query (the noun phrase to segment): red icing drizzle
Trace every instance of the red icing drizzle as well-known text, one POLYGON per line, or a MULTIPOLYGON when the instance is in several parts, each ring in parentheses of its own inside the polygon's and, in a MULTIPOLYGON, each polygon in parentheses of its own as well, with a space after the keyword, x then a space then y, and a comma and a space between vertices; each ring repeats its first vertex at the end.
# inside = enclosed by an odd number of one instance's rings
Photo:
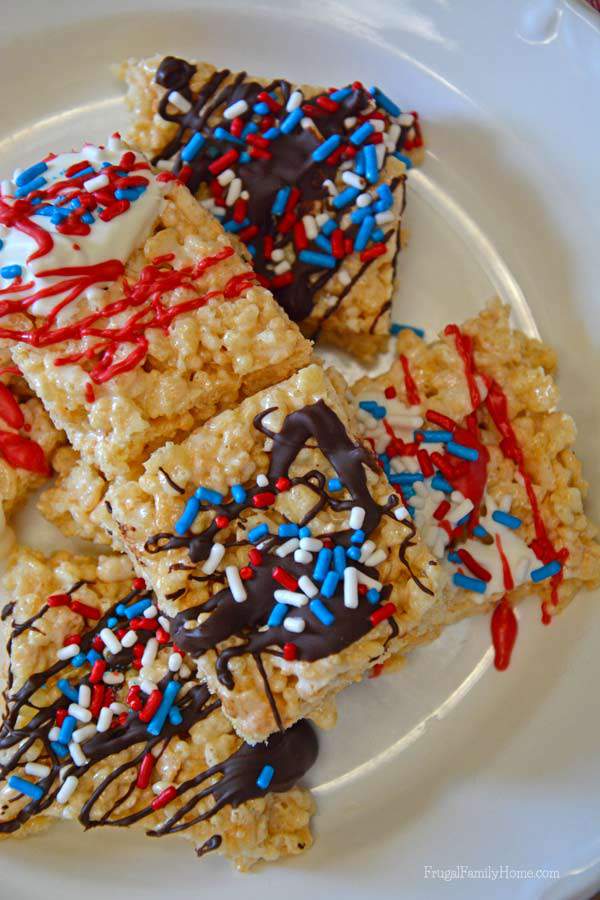
POLYGON ((491 621, 491 629, 492 641, 495 653, 494 665, 500 671, 507 669, 510 662, 511 656, 518 632, 518 623, 512 606, 507 597, 503 597, 494 610, 491 621))
POLYGON ((404 354, 400 354, 400 359, 404 373, 405 388, 409 405, 420 405, 420 398, 416 384, 411 374, 408 358, 404 354))

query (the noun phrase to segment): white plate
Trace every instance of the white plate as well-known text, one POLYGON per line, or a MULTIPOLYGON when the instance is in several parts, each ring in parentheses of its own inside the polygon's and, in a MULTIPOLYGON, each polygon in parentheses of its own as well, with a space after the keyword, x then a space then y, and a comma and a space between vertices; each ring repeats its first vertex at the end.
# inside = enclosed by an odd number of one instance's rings
MULTIPOLYGON (((539 332, 560 349, 563 401, 580 423, 579 451, 591 480, 598 477, 600 394, 598 390, 599 279, 600 18, 576 1, 369 0, 221 3, 217 9, 193 0, 162 4, 156 1, 22 0, 4 8, 0 38, 1 172, 37 160, 43 152, 99 138, 127 122, 118 87, 108 65, 129 55, 174 51, 260 72, 337 85, 356 77, 375 83, 423 116, 429 150, 424 168, 411 179, 408 218, 412 243, 402 260, 402 284, 394 318, 433 329, 472 313, 496 291, 513 305, 516 323, 531 333, 539 332)), ((0 896, 17 900, 40 895, 63 898, 169 898, 217 892, 221 898, 275 896, 364 897, 588 898, 600 878, 598 679, 600 675, 600 616, 593 597, 581 598, 550 629, 542 628, 534 603, 524 610, 512 668, 500 675, 490 665, 488 623, 482 619, 450 628, 436 644, 413 653, 402 675, 369 682, 342 696, 338 729, 322 738, 322 755, 311 777, 319 804, 316 847, 307 855, 242 879, 217 857, 198 862, 185 844, 104 830, 86 836, 67 824, 29 841, 4 843, 0 852, 0 896), (425 875, 427 866, 441 871, 456 867, 558 870, 560 878, 509 878, 443 881, 425 875)), ((48 551, 65 542, 29 509, 19 516, 19 538, 48 551)))

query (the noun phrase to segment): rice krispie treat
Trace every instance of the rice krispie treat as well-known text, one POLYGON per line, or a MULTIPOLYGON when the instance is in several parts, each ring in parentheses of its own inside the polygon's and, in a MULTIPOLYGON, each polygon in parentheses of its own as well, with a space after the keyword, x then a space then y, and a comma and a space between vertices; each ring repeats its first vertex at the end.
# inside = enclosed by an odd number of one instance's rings
POLYGON ((358 81, 336 90, 288 83, 285 79, 269 80, 168 56, 124 63, 121 69, 134 119, 129 135, 132 142, 148 153, 159 166, 172 170, 224 224, 225 230, 238 236, 249 248, 257 272, 287 312, 309 337, 319 336, 367 360, 386 346, 397 253, 401 247, 400 226, 405 203, 405 172, 422 153, 422 138, 417 114, 404 112, 378 88, 365 89, 358 81))
POLYGON ((14 361, 58 428, 64 429, 73 447, 108 477, 132 470, 147 453, 251 393, 290 374, 309 359, 310 346, 257 279, 220 226, 169 173, 155 174, 145 159, 113 136, 104 147, 85 145, 81 151, 50 156, 14 176, 14 182, 3 182, 0 200, 0 276, 2 280, 0 338, 9 344, 14 361))
POLYGON ((577 434, 572 418, 557 409, 558 393, 553 377, 556 361, 552 350, 509 326, 509 308, 497 301, 461 327, 449 325, 438 340, 428 344, 407 328, 398 337, 398 358, 389 372, 374 379, 364 378, 353 386, 360 429, 377 454, 392 486, 398 490, 425 542, 450 576, 452 585, 443 619, 436 608, 425 622, 432 630, 421 635, 428 640, 446 623, 476 612, 494 610, 492 629, 498 667, 507 666, 517 630, 512 603, 535 592, 540 598, 544 624, 569 603, 579 589, 596 587, 600 581, 600 552, 595 529, 585 515, 583 501, 588 488, 572 448, 577 434))
POLYGON ((220 711, 219 702, 191 673, 190 660, 169 638, 167 621, 158 616, 152 597, 139 579, 130 582, 126 557, 102 558, 98 561, 59 553, 49 559, 22 548, 13 560, 5 586, 16 600, 5 608, 2 619, 6 707, 0 733, 0 838, 35 831, 56 817, 77 820, 86 828, 143 826, 151 836, 178 834, 192 841, 200 855, 217 848, 244 870, 256 861, 299 852, 311 843, 309 824, 314 805, 309 793, 295 785, 317 756, 316 735, 305 721, 255 749, 241 743, 220 711))
POLYGON ((411 631, 437 601, 441 568, 419 540, 414 526, 370 454, 350 432, 347 409, 320 366, 311 365, 287 381, 246 399, 237 409, 218 415, 178 445, 168 444, 149 457, 140 480, 110 485, 107 496, 119 534, 137 569, 155 589, 161 610, 171 617, 174 642, 197 660, 199 674, 222 702, 225 714, 243 738, 252 744, 308 715, 316 714, 340 690, 390 655, 399 637, 411 631))

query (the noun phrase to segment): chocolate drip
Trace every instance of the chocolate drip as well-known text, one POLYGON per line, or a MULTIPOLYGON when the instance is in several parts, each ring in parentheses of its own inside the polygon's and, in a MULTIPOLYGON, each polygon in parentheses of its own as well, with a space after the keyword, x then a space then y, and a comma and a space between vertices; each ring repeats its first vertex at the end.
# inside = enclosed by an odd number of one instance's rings
POLYGON ((218 835, 214 835, 203 843, 200 847, 196 848, 196 854, 199 858, 202 857, 208 853, 218 849, 222 843, 222 836, 218 835))

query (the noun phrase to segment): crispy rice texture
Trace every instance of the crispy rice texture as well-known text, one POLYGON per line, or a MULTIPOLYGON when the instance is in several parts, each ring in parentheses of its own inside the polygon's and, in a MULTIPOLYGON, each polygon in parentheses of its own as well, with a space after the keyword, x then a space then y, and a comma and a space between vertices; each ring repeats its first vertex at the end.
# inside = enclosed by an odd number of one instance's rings
MULTIPOLYGON (((335 310, 330 312, 345 287, 335 274, 316 295, 313 313, 301 323, 302 330, 309 337, 320 335, 326 342, 340 347, 365 361, 372 359, 387 346, 390 322, 389 307, 394 287, 396 256, 400 249, 399 224, 405 201, 405 167, 402 162, 388 155, 382 174, 388 184, 397 178, 401 179, 394 192, 394 221, 385 227, 393 231, 387 243, 387 252, 369 265, 335 310)), ((156 56, 145 60, 130 59, 119 68, 119 75, 127 84, 127 102, 132 114, 132 122, 127 139, 152 157, 163 149, 178 131, 176 124, 162 119, 158 113, 158 104, 166 89, 155 83, 154 76, 163 56, 156 56)), ((200 62, 189 85, 195 93, 217 69, 206 62, 200 62)), ((354 280, 362 266, 357 253, 344 261, 344 267, 354 280)), ((307 98, 321 93, 325 89, 312 85, 300 85, 300 89, 307 98)), ((424 152, 420 149, 411 154, 415 162, 419 162, 424 152)), ((266 86, 270 80, 251 76, 252 80, 266 86)), ((198 196, 204 198, 208 194, 201 188, 198 196)), ((227 84, 236 76, 234 72, 223 84, 227 84)), ((339 175, 338 186, 343 184, 339 175)))
MULTIPOLYGON (((322 398, 349 428, 347 409, 320 366, 311 365, 287 381, 247 399, 236 409, 220 414, 179 445, 169 444, 152 454, 140 480, 112 485, 107 494, 122 541, 138 572, 154 587, 161 605, 170 615, 203 602, 222 587, 222 580, 192 581, 187 548, 150 555, 143 546, 152 534, 171 530, 182 509, 182 497, 168 485, 161 468, 184 490, 186 498, 199 484, 227 493, 230 484, 249 482, 267 470, 269 457, 265 451, 265 437, 251 424, 258 412, 276 406, 272 427, 277 431, 286 415, 322 398), (174 601, 168 597, 182 588, 185 594, 174 601), (175 569, 176 564, 186 564, 188 570, 175 569)), ((289 661, 264 653, 262 660, 283 727, 288 727, 302 717, 325 714, 331 718, 328 705, 335 694, 390 654, 389 626, 385 621, 346 649, 314 662, 289 661)), ((443 602, 439 576, 440 568, 417 538, 407 554, 412 570, 433 593, 431 597, 419 588, 399 558, 399 548, 409 532, 407 526, 385 515, 372 538, 389 556, 379 568, 380 581, 394 585, 390 599, 397 607, 396 621, 402 636, 413 631, 431 607, 443 602)), ((213 692, 221 698, 224 711, 238 733, 251 744, 265 739, 277 726, 257 664, 250 653, 233 658, 230 667, 235 683, 230 691, 217 680, 213 650, 198 659, 199 672, 213 692)), ((301 485, 279 496, 274 508, 247 515, 245 525, 248 530, 259 521, 283 522, 286 514, 295 522, 314 505, 314 495, 301 485)), ((304 447, 290 470, 291 475, 317 468, 331 478, 335 473, 320 451, 304 447)), ((314 534, 335 531, 346 522, 345 514, 329 510, 320 512, 310 523, 314 534)), ((380 503, 385 503, 391 492, 385 478, 366 469, 371 494, 380 503)), ((246 548, 230 548, 219 567, 240 562, 247 556, 246 548)), ((199 530, 208 523, 200 514, 192 530, 199 530)), ((235 637, 221 646, 239 642, 235 637)), ((233 528, 222 539, 234 536, 233 528)), ((239 539, 246 534, 238 530, 239 539)))
MULTIPOLYGON (((477 316, 464 323, 460 329, 472 338, 476 368, 495 379, 507 395, 510 420, 525 455, 525 465, 532 479, 542 515, 553 545, 568 548, 569 554, 556 606, 551 602, 549 581, 522 585, 508 594, 512 603, 536 594, 551 616, 560 613, 581 589, 592 589, 600 585, 600 547, 596 539, 597 529, 584 512, 584 501, 588 487, 573 448, 576 436, 575 422, 568 414, 557 409, 559 394, 554 378, 556 358, 554 350, 510 327, 510 308, 495 300, 477 316)), ((407 330, 400 333, 397 343, 398 358, 401 353, 408 357, 412 376, 427 407, 459 420, 472 410, 464 369, 452 336, 441 335, 438 340, 428 343, 407 330)), ((499 436, 486 411, 484 441, 491 455, 488 470, 488 491, 496 501, 506 494, 514 496, 511 512, 524 521, 519 531, 527 543, 535 536, 530 504, 514 463, 503 455, 499 445, 499 436)), ((445 625, 470 615, 492 611, 500 595, 483 598, 466 590, 450 587, 445 607, 433 606, 418 628, 395 646, 405 652, 414 644, 435 638, 445 625)), ((388 372, 374 379, 364 378, 353 385, 352 394, 357 398, 366 390, 394 386, 400 399, 406 400, 404 374, 399 358, 388 372)))
MULTIPOLYGON (((149 350, 144 364, 94 387, 96 400, 89 404, 84 397, 88 375, 79 365, 55 366, 56 359, 77 349, 77 342, 65 342, 52 348, 35 348, 22 344, 11 345, 11 353, 33 392, 40 398, 57 428, 65 430, 72 446, 108 477, 137 471, 144 456, 167 440, 178 438, 220 410, 236 404, 240 399, 284 378, 309 360, 310 346, 265 288, 254 286, 242 291, 239 299, 213 298, 203 307, 174 319, 167 334, 157 330, 148 330, 149 350)), ((190 265, 233 245, 217 221, 194 200, 186 188, 174 183, 167 188, 165 206, 144 246, 133 253, 126 265, 125 276, 130 283, 136 281, 143 267, 159 256, 173 252, 175 269, 190 265)), ((221 291, 232 276, 249 271, 249 265, 235 254, 204 272, 197 282, 199 292, 221 291)), ((107 289, 102 305, 121 295, 121 282, 107 289)), ((77 310, 83 315, 91 310, 91 301, 79 298, 77 310)), ((177 290, 163 296, 164 301, 182 302, 177 290)), ((110 320, 118 325, 119 315, 110 320)))
MULTIPOLYGON (((12 690, 17 690, 31 675, 52 665, 65 636, 82 630, 82 619, 64 607, 53 609, 40 621, 40 631, 28 630, 13 641, 10 659, 4 651, 13 625, 25 621, 41 609, 50 594, 66 590, 82 578, 91 583, 77 591, 78 598, 105 611, 130 590, 131 569, 126 557, 101 557, 97 560, 60 552, 49 558, 26 548, 21 548, 12 556, 4 587, 16 600, 11 614, 0 624, 0 640, 3 688, 8 664, 14 680, 12 690)), ((198 849, 216 833, 223 837, 219 852, 232 860, 240 870, 246 870, 259 860, 273 861, 283 856, 298 854, 312 844, 309 822, 316 806, 309 792, 298 787, 283 793, 270 793, 234 808, 227 806, 209 819, 180 833, 198 849)), ((222 713, 217 709, 205 719, 193 726, 187 739, 173 737, 153 769, 152 781, 179 784, 227 758, 239 748, 241 742, 222 713)), ((76 820, 82 806, 103 778, 138 754, 141 748, 137 745, 96 764, 81 778, 76 791, 66 805, 55 804, 43 815, 33 818, 13 836, 20 837, 40 832, 58 818, 76 820)), ((97 819, 110 808, 123 789, 124 783, 118 778, 94 808, 97 819)), ((118 809, 125 815, 147 806, 149 790, 135 790, 118 809)), ((178 799, 137 825, 146 829, 158 826, 177 810, 178 799)), ((0 820, 14 816, 19 799, 7 804, 0 788, 0 820)), ((35 700, 40 706, 54 698, 57 690, 50 686, 35 693, 35 700)), ((209 798, 195 807, 194 813, 201 812, 212 803, 209 798)), ((165 672, 164 668, 156 672, 157 681, 165 672)))

